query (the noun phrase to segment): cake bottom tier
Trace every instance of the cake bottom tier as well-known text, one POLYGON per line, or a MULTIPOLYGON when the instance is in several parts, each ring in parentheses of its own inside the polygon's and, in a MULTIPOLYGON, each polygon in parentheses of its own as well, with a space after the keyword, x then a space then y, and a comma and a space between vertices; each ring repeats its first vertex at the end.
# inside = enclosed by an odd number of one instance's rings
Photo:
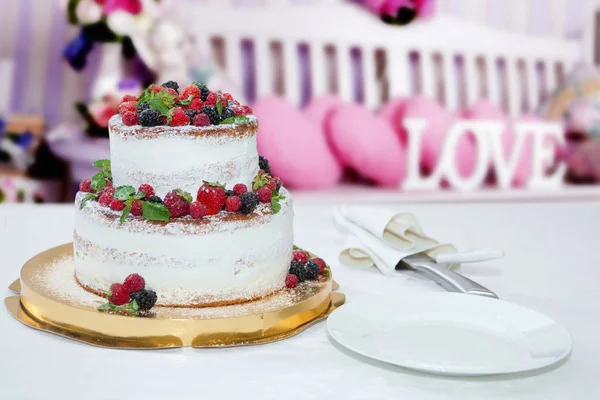
POLYGON ((128 217, 123 225, 119 225, 119 214, 92 202, 79 210, 80 194, 76 201, 77 206, 74 242, 75 277, 80 284, 88 290, 101 295, 107 292, 113 283, 122 282, 127 275, 137 273, 144 277, 147 287, 157 292, 157 305, 176 307, 197 307, 235 304, 267 296, 283 288, 292 255, 293 245, 293 212, 289 194, 285 194, 287 198, 278 214, 272 214, 269 207, 262 205, 251 215, 224 213, 194 221, 190 216, 167 223, 151 222, 139 217, 128 217))

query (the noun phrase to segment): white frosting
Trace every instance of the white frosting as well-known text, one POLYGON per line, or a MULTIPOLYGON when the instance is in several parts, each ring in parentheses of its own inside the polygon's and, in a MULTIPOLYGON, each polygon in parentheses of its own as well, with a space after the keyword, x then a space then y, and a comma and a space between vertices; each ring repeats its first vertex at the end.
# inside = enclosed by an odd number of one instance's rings
MULTIPOLYGON (((122 124, 119 116, 114 116, 110 123, 110 144, 112 173, 115 186, 128 185, 137 187, 144 182, 153 186, 157 195, 163 197, 171 190, 179 188, 195 194, 204 181, 219 182, 231 189, 237 183, 250 185, 258 170, 258 156, 256 144, 256 125, 250 125, 244 128, 231 127, 233 129, 246 129, 245 134, 239 136, 221 133, 209 135, 194 135, 201 129, 209 131, 217 128, 200 128, 189 126, 174 128, 164 127, 144 128, 144 132, 155 137, 148 137, 143 134, 136 134, 135 127, 127 127, 122 124)), ((227 126, 220 125, 218 129, 227 129, 227 126)))
MULTIPOLYGON (((74 241, 75 274, 81 283, 96 290, 107 291, 112 283, 121 282, 130 273, 138 273, 144 277, 148 286, 157 292, 159 304, 180 305, 193 305, 218 302, 232 302, 264 296, 282 288, 290 263, 293 244, 293 216, 291 200, 288 193, 282 190, 286 197, 279 214, 270 214, 269 205, 263 205, 251 219, 228 221, 222 221, 222 214, 208 218, 207 224, 201 225, 186 223, 191 217, 163 225, 149 222, 141 218, 129 217, 121 227, 118 222, 118 213, 102 207, 96 202, 89 202, 81 211, 77 205, 74 241)), ((82 198, 80 193, 76 201, 76 206, 82 198)))

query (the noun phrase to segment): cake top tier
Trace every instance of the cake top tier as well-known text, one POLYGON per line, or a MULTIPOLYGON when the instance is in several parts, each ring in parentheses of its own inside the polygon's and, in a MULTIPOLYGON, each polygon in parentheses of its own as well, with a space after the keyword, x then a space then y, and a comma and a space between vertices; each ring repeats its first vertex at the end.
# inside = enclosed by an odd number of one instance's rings
MULTIPOLYGON (((211 91, 205 84, 195 82, 181 89, 176 82, 170 81, 160 85, 152 84, 138 96, 126 95, 118 106, 119 113, 122 118, 122 124, 128 127, 148 128, 157 127, 182 127, 186 126, 203 127, 237 124, 251 123, 252 119, 247 117, 253 113, 249 106, 241 105, 231 94, 211 91)), ((190 132, 203 132, 207 134, 227 131, 227 127, 222 129, 190 130, 190 132)))

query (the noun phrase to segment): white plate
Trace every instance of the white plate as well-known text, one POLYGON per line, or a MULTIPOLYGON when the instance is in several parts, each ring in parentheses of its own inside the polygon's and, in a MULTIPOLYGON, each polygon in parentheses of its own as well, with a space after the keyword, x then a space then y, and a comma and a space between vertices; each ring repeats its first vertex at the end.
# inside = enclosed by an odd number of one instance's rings
POLYGON ((345 305, 334 311, 327 320, 327 330, 331 337, 343 346, 361 355, 392 364, 425 372, 448 375, 485 375, 514 373, 541 368, 556 363, 571 353, 572 338, 564 328, 548 317, 520 306, 503 301, 479 296, 443 292, 409 296, 398 295, 373 298, 345 305))

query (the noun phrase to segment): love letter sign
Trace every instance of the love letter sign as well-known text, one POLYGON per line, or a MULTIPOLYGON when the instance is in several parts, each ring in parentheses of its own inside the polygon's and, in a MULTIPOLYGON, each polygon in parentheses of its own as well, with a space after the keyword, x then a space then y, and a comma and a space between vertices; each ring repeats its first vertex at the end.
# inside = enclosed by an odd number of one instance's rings
POLYGON ((505 154, 503 136, 507 128, 505 123, 496 121, 458 120, 446 133, 443 149, 434 171, 427 178, 420 175, 420 158, 423 140, 423 132, 429 122, 425 119, 417 118, 407 118, 402 122, 408 134, 408 172, 403 184, 403 189, 436 189, 440 187, 440 183, 444 178, 453 187, 460 190, 475 190, 483 185, 490 167, 494 168, 498 187, 509 188, 515 174, 519 160, 525 151, 532 151, 527 156, 531 163, 531 173, 525 186, 529 188, 547 188, 561 186, 567 166, 561 162, 551 174, 547 172, 549 167, 555 164, 557 148, 565 143, 563 128, 560 123, 550 122, 516 122, 511 125, 515 135, 509 154, 505 154), (476 140, 475 150, 477 154, 476 160, 472 173, 468 176, 461 176, 457 168, 456 155, 457 145, 462 136, 473 134, 476 140), (532 144, 529 149, 524 145, 528 139, 532 144))

